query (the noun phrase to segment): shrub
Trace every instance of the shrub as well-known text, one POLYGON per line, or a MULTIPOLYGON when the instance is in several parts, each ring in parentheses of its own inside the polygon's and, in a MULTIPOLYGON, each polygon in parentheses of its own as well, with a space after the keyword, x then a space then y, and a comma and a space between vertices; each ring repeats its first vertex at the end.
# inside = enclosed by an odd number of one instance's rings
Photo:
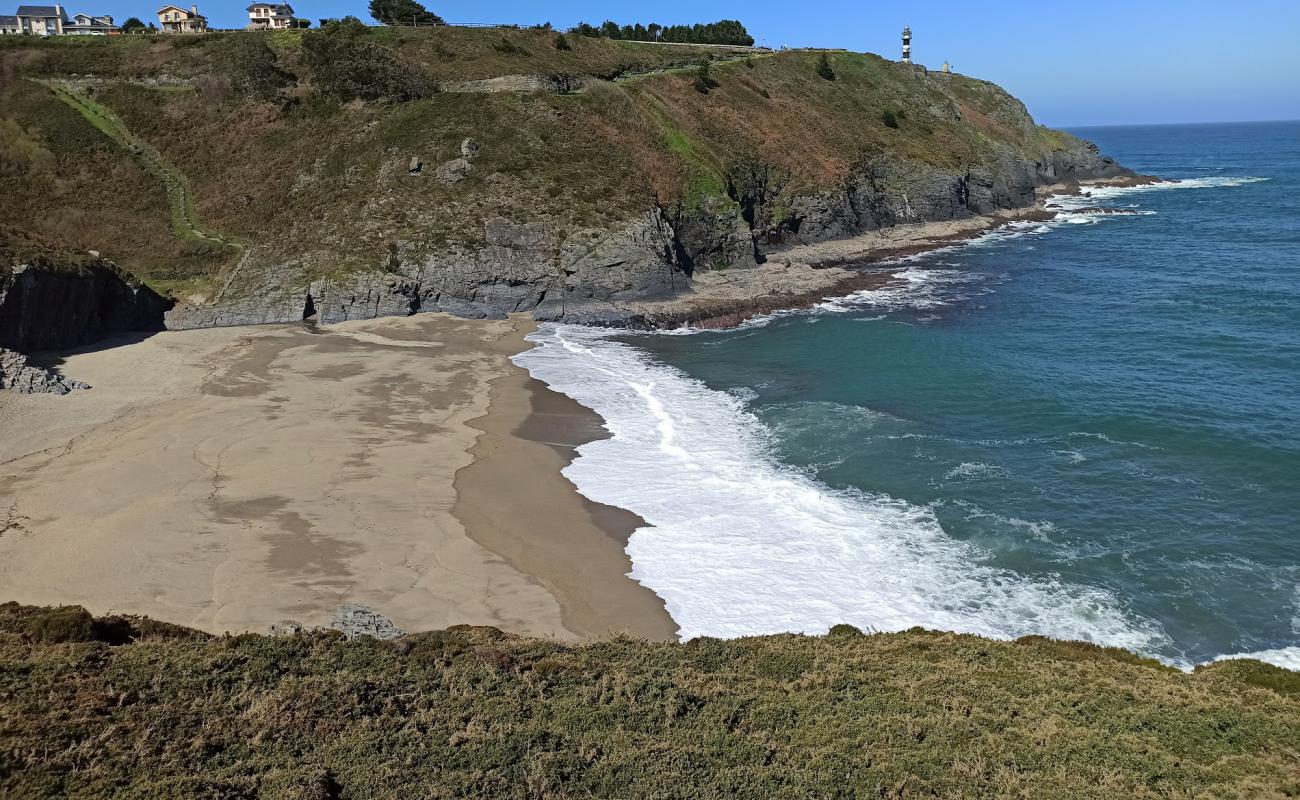
POLYGON ((369 9, 372 17, 385 25, 444 25, 445 21, 438 15, 429 11, 416 0, 370 0, 369 9))
POLYGON ((822 53, 819 58, 815 68, 817 75, 825 80, 834 81, 836 77, 833 69, 826 53, 822 53))
POLYGON ((122 24, 121 29, 123 33, 143 33, 146 29, 145 25, 138 17, 130 17, 122 24))
POLYGON ((369 30, 356 17, 346 17, 341 20, 329 22, 316 31, 304 32, 302 39, 303 60, 311 70, 314 80, 322 92, 344 102, 355 99, 404 101, 427 97, 437 92, 437 85, 421 65, 405 61, 390 49, 369 40, 369 30))
POLYGON ((891 109, 885 109, 881 115, 883 124, 889 128, 896 129, 899 127, 898 118, 895 112, 891 109))
POLYGON ((279 68, 275 53, 265 42, 262 37, 242 35, 231 38, 224 43, 225 54, 230 63, 231 87, 237 91, 262 98, 272 98, 281 89, 293 82, 295 76, 279 68))
POLYGON ((568 40, 563 33, 557 33, 554 38, 553 43, 555 48, 559 50, 564 50, 566 51, 571 50, 571 46, 568 40))
POLYGON ((79 606, 65 606, 43 609, 26 620, 26 633, 33 641, 47 643, 85 642, 93 640, 94 626, 94 618, 87 610, 79 606))

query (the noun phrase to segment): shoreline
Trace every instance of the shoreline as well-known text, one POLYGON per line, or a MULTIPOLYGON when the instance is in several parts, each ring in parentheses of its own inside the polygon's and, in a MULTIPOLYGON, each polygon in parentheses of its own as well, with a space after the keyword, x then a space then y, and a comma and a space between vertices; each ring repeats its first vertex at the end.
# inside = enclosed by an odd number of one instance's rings
MULTIPOLYGON (((617 632, 655 641, 676 641, 677 627, 657 595, 628 576, 633 566, 626 552, 628 537, 646 522, 630 511, 588 500, 561 472, 577 456, 576 447, 609 436, 599 415, 533 377, 523 368, 512 363, 507 371, 493 381, 487 414, 467 423, 482 433, 470 451, 474 461, 457 471, 454 482, 457 500, 452 510, 471 538, 544 586, 558 602, 565 627, 584 640, 617 632)), ((517 331, 510 339, 524 350, 529 329, 517 331)))
POLYGON ((143 614, 212 632, 264 631, 287 620, 310 627, 328 625, 335 610, 351 602, 370 606, 405 630, 439 629, 459 624, 490 625, 519 634, 575 641, 617 631, 658 639, 674 639, 675 629, 657 597, 626 576, 622 541, 640 521, 628 513, 587 503, 559 472, 568 461, 541 439, 548 430, 574 447, 601 423, 575 403, 548 422, 541 416, 562 401, 542 399, 525 371, 509 361, 534 323, 518 316, 505 321, 472 321, 428 314, 352 322, 316 329, 301 324, 207 329, 119 339, 59 356, 66 371, 84 376, 95 388, 65 396, 12 394, 0 401, 0 578, 7 600, 38 604, 80 604, 96 613, 143 614), (515 566, 529 561, 504 545, 501 554, 481 544, 492 537, 456 516, 458 480, 473 486, 474 473, 457 474, 474 462, 481 438, 517 457, 493 457, 492 466, 526 468, 527 493, 507 480, 480 481, 499 497, 535 503, 517 522, 567 536, 567 555, 535 576, 515 566), (569 440, 558 435, 567 419, 569 440))
POLYGON ((1088 187, 1130 187, 1166 182, 1153 176, 1138 175, 1047 185, 1036 189, 1036 202, 1032 207, 999 210, 994 213, 957 219, 900 224, 848 238, 788 247, 768 253, 765 262, 754 268, 697 274, 692 292, 669 300, 627 303, 629 308, 652 329, 684 326, 705 329, 733 328, 752 318, 780 311, 804 309, 831 298, 886 286, 897 279, 894 273, 884 270, 872 272, 863 269, 874 264, 919 255, 970 240, 1017 222, 1044 222, 1056 218, 1061 211, 1050 206, 1051 197, 1066 195, 1086 195, 1088 187))

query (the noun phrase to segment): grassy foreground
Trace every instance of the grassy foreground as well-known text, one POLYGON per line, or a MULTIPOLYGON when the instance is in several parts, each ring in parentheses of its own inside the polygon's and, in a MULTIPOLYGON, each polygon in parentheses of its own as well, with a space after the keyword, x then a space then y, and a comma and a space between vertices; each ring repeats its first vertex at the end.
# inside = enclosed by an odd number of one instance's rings
POLYGON ((138 618, 93 618, 81 608, 42 609, 11 604, 0 606, 0 797, 416 798, 703 797, 1023 797, 1027 798, 1180 797, 1286 798, 1300 796, 1300 675, 1253 661, 1222 662, 1187 675, 1122 651, 1032 637, 1012 643, 922 630, 865 636, 843 625, 825 637, 781 636, 659 644, 620 638, 577 646, 511 636, 486 628, 455 628, 382 642, 317 632, 284 638, 251 635, 216 637, 138 618))

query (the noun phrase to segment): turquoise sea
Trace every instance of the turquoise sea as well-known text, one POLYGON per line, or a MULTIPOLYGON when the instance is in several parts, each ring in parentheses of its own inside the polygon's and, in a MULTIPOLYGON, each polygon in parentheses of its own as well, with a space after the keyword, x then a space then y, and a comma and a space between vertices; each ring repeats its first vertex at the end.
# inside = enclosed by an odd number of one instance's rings
POLYGON ((1300 669, 1300 123, 1088 128, 1076 131, 1131 168, 1183 182, 1155 187, 1104 191, 1065 202, 1076 210, 1049 224, 1024 224, 967 244, 892 265, 899 283, 724 332, 633 336, 547 325, 519 361, 540 378, 603 414, 613 437, 585 446, 567 473, 585 495, 636 511, 650 524, 632 537, 633 576, 658 592, 686 636, 824 630, 839 621, 885 631, 918 625, 1008 637, 1037 633, 1129 647, 1184 667, 1229 654, 1253 654, 1300 669), (1077 209, 1098 204, 1137 213, 1098 216, 1077 209))

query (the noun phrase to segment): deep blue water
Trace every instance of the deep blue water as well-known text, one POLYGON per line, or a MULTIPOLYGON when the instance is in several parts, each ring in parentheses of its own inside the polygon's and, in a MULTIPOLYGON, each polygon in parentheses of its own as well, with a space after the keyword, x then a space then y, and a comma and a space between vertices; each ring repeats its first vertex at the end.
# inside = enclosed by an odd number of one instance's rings
MULTIPOLYGON (((630 340, 639 351, 707 387, 730 395, 762 425, 769 457, 833 495, 903 503, 927 513, 976 565, 997 571, 993 580, 1095 588, 1114 601, 1080 613, 1117 616, 1155 633, 1142 649, 1189 664, 1225 654, 1300 646, 1300 172, 1300 123, 1097 128, 1076 131, 1131 168, 1168 178, 1193 179, 1188 186, 1099 195, 1096 204, 1131 208, 1143 214, 1084 218, 927 256, 901 266, 908 288, 868 293, 832 309, 792 314, 740 331, 630 340)), ((1031 621, 1007 626, 1008 632, 1060 633, 1056 615, 1016 608, 1031 621)), ((862 563, 863 580, 889 580, 881 563, 862 563)), ((989 601, 978 612, 995 624, 1011 611, 989 601)), ((912 581, 908 591, 942 593, 945 577, 931 584, 912 581)), ((780 558, 754 571, 784 572, 780 558)), ((927 624, 920 610, 897 618, 927 624)), ((675 603, 687 618, 690 598, 675 603)))

